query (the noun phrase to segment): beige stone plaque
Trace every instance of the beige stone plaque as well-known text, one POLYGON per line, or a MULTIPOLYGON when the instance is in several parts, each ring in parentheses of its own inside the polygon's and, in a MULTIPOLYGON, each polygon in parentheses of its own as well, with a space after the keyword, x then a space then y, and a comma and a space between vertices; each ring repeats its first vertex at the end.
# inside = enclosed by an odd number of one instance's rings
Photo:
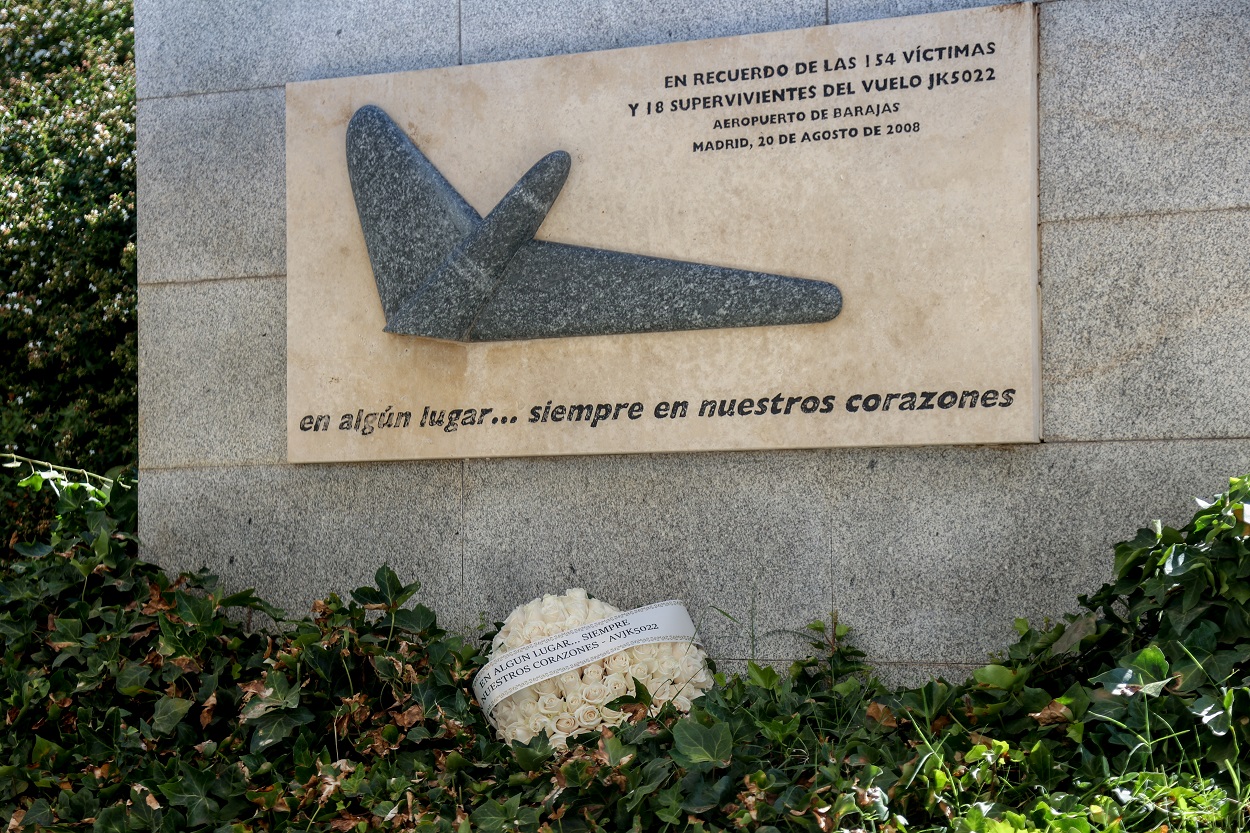
POLYGON ((1037 442, 1039 435, 1039 358, 1035 11, 1030 5, 1011 5, 855 24, 547 58, 287 85, 288 451, 291 462, 855 446, 1037 442), (559 148, 572 155, 571 172, 537 239, 831 282, 844 294, 841 315, 825 323, 478 343, 451 342, 387 333, 349 177, 345 151, 347 123, 358 108, 373 104, 387 112, 471 206, 484 217, 539 158, 559 148))

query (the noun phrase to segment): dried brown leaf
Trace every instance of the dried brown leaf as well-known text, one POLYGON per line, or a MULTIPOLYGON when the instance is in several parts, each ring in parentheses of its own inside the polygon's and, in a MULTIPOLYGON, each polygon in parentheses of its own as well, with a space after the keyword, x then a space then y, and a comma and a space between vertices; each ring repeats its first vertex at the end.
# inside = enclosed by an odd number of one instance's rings
POLYGON ((879 724, 888 728, 896 728, 898 723, 891 709, 878 702, 873 702, 868 708, 866 713, 868 718, 879 724))
POLYGON ((1053 700, 1039 712, 1029 714, 1041 725, 1051 725, 1072 722, 1073 714, 1069 707, 1057 700, 1053 700))
POLYGON ((242 703, 247 703, 254 695, 262 694, 267 689, 263 679, 257 679, 244 684, 238 684, 242 694, 242 703))
POLYGON ((170 660, 173 664, 179 668, 185 673, 200 673, 203 669, 196 660, 190 657, 175 657, 170 660))
POLYGON ((215 707, 217 700, 217 694, 214 692, 204 701, 200 717, 201 728, 206 728, 212 720, 215 707))
POLYGON ((146 615, 154 615, 159 612, 173 609, 174 604, 165 600, 161 590, 155 583, 149 582, 149 599, 143 607, 141 612, 146 615))
POLYGON ((395 716, 395 723, 405 729, 409 729, 414 725, 424 720, 424 709, 420 704, 411 706, 411 707, 399 714, 395 716))

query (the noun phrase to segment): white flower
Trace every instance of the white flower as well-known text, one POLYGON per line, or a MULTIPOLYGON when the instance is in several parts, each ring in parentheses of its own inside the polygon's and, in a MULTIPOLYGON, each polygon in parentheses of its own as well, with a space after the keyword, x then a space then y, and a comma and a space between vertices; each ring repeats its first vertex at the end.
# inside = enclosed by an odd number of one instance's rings
POLYGON ((596 706, 587 704, 581 707, 576 711, 575 716, 578 724, 585 729, 592 729, 598 726, 601 721, 601 710, 596 706))
POLYGON ((611 674, 604 679, 604 684, 609 692, 608 700, 612 700, 624 695, 629 692, 631 685, 622 674, 611 674))
POLYGON ((684 694, 679 694, 672 698, 672 701, 675 707, 682 712, 688 713, 692 705, 691 699, 684 694))
POLYGON ((549 625, 556 624, 562 626, 567 618, 567 612, 561 600, 554 596, 549 595, 544 597, 543 601, 540 608, 540 615, 543 623, 549 625))
POLYGON ((587 703, 593 705, 600 706, 607 701, 609 692, 606 686, 601 683, 591 683, 582 687, 581 694, 582 699, 587 703))
POLYGON ((551 679, 547 679, 540 682, 535 685, 531 686, 527 690, 535 693, 540 696, 548 694, 557 695, 560 693, 558 681, 551 679))
POLYGON ((526 727, 530 732, 531 736, 547 730, 551 723, 551 717, 545 714, 538 713, 529 717, 526 723, 526 727))
POLYGON ((556 732, 568 735, 574 732, 578 725, 578 721, 574 714, 567 712, 562 712, 553 719, 553 725, 556 732))
POLYGON ((670 658, 666 658, 658 662, 653 670, 656 676, 662 679, 671 681, 675 680, 680 675, 681 669, 680 663, 674 659, 670 658))
POLYGON ((691 652, 682 656, 679 663, 680 669, 679 677, 682 682, 688 681, 700 672, 704 670, 704 663, 702 657, 698 656, 691 652))
POLYGON ((540 697, 537 707, 539 711, 546 715, 554 715, 563 711, 565 705, 564 701, 559 695, 553 694, 545 694, 540 697))
POLYGON ((658 653, 658 647, 657 643, 648 643, 632 647, 631 651, 635 657, 643 659, 650 659, 656 657, 658 653))
POLYGON ((652 675, 652 670, 648 662, 644 660, 631 664, 625 674, 626 677, 636 679, 642 682, 646 685, 652 675))
POLYGON ((565 695, 578 690, 582 687, 582 682, 580 674, 576 671, 569 671, 559 676, 558 681, 560 687, 565 695))
POLYGON ((605 662, 605 670, 610 674, 623 674, 629 670, 631 665, 631 659, 626 651, 609 656, 605 662))
POLYGON ((584 683, 592 683, 601 682, 605 675, 603 665, 599 663, 595 663, 581 668, 581 677, 584 683))

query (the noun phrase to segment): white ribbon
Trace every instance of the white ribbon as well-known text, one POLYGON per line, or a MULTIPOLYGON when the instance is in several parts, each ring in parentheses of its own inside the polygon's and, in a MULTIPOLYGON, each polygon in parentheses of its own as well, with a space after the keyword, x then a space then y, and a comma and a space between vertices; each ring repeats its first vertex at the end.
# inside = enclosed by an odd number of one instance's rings
POLYGON ((473 682, 474 693, 488 718, 498 703, 515 692, 639 645, 662 642, 699 643, 693 622, 683 604, 674 599, 627 611, 541 640, 494 657, 488 665, 479 671, 473 682))

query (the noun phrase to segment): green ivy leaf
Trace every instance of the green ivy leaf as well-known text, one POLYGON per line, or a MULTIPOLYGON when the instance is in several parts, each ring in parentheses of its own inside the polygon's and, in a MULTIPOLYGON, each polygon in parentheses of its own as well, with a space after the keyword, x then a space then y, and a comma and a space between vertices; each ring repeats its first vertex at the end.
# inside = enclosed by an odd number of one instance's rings
POLYGON ((136 697, 144 688, 150 679, 152 671, 149 667, 136 662, 128 662, 117 674, 115 682, 118 691, 126 697, 136 697))
POLYGON ((379 623, 379 628, 386 629, 392 626, 400 630, 415 634, 421 633, 435 626, 436 622, 435 614, 429 609, 422 605, 417 605, 413 608, 397 610, 382 619, 379 623))
POLYGON ((1194 715, 1216 736, 1225 736, 1231 728, 1231 715, 1223 702, 1208 695, 1204 695, 1191 704, 1188 709, 1190 713, 1194 715))
POLYGON ((153 731, 158 735, 169 734, 182 719, 193 704, 191 700, 169 696, 165 696, 157 702, 153 718, 151 723, 153 731))
POLYGON ((210 823, 220 808, 219 802, 210 797, 209 793, 216 781, 216 775, 210 771, 200 771, 184 766, 181 770, 181 778, 159 785, 160 791, 172 805, 186 808, 189 825, 194 826, 210 823))
POLYGON ((304 706, 294 710, 269 713, 253 722, 255 728, 250 743, 249 751, 256 753, 288 737, 297 727, 311 723, 314 719, 313 713, 304 706))
POLYGON ((999 665, 991 664, 975 670, 973 675, 975 680, 982 685, 991 688, 1009 691, 1014 689, 1023 684, 1026 675, 1022 674, 1020 670, 999 665))
POLYGON ((103 809, 97 816, 92 828, 93 833, 127 833, 126 808, 124 804, 116 804, 103 809))
POLYGON ((711 726, 704 726, 693 718, 685 718, 676 722, 672 729, 674 745, 674 751, 687 761, 694 764, 709 763, 718 767, 728 766, 732 757, 732 733, 728 726, 722 723, 715 723, 711 726))

